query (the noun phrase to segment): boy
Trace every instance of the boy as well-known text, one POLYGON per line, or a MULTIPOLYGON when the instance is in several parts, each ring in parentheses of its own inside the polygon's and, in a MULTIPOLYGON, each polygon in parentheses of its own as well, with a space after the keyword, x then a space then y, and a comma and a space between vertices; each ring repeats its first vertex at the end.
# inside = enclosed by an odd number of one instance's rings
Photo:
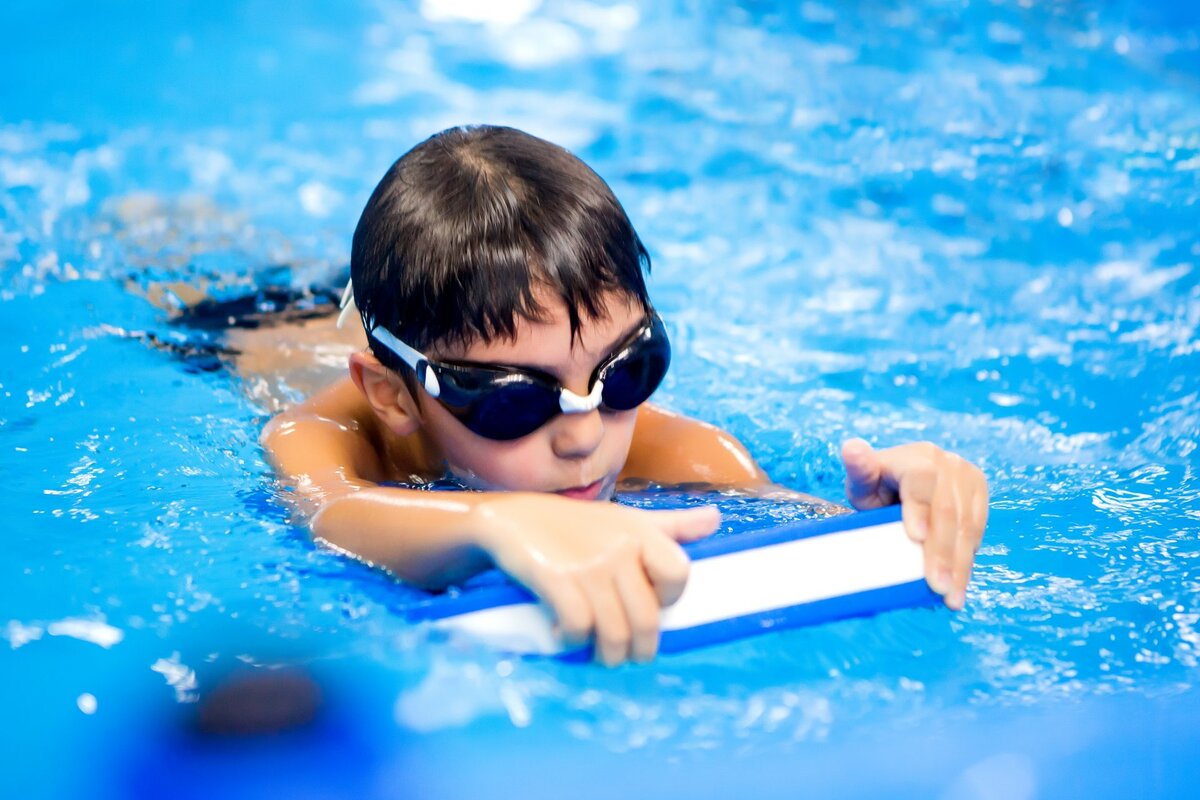
MULTIPOLYGON (((309 515, 314 536, 426 588, 441 588, 495 565, 536 593, 551 608, 562 636, 577 642, 594 638, 597 659, 608 665, 652 659, 658 646, 658 611, 681 595, 689 563, 679 544, 707 536, 720 522, 714 507, 652 512, 606 502, 624 477, 668 484, 698 482, 759 495, 777 490, 739 442, 722 430, 647 404, 670 362, 666 332, 648 297, 643 275, 649 257, 620 205, 604 181, 566 150, 513 129, 486 126, 446 130, 415 147, 392 166, 367 203, 352 240, 351 285, 369 345, 350 356, 348 377, 274 418, 262 434, 266 451, 309 515), (388 485, 437 479, 449 474, 478 492, 434 493, 388 485)), ((978 468, 926 442, 875 451, 859 439, 843 445, 849 500, 859 509, 901 502, 908 535, 925 545, 927 580, 951 608, 960 608, 988 511, 985 480, 978 468)))

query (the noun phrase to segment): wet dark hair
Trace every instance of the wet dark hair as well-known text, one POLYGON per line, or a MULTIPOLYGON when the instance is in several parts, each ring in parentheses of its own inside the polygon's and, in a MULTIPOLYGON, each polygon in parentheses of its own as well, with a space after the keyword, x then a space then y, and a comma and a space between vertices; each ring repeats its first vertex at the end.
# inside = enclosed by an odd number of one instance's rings
MULTIPOLYGON (((535 301, 534 292, 541 287, 559 296, 568 310, 572 337, 578 336, 581 319, 603 317, 602 294, 614 290, 650 309, 643 271, 650 269, 650 258, 618 200, 600 177, 566 149, 506 126, 476 126, 448 129, 425 140, 396 161, 372 193, 354 233, 350 268, 355 302, 366 323, 380 325, 414 348, 423 349, 434 343, 467 344, 515 336, 517 317, 543 321, 547 310, 535 301)), ((370 336, 371 349, 383 364, 399 369, 399 359, 370 336)))

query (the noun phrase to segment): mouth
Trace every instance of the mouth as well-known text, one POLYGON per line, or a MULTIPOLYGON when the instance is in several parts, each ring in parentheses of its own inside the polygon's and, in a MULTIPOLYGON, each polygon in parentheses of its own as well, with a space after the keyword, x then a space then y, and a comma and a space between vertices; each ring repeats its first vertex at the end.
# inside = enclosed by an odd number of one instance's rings
POLYGON ((590 484, 557 491, 555 493, 561 496, 584 500, 594 500, 598 499, 604 487, 604 480, 600 479, 590 484))

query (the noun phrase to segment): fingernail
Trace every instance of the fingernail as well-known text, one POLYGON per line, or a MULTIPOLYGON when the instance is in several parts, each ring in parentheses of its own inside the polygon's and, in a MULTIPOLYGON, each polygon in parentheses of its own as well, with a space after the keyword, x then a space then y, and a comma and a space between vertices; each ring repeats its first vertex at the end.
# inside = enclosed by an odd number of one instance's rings
POLYGON ((962 610, 965 605, 965 592, 961 590, 958 590, 953 593, 951 600, 952 606, 955 610, 962 610))
POLYGON ((917 542, 924 542, 927 537, 927 530, 925 522, 919 519, 914 519, 911 524, 913 540, 917 542))

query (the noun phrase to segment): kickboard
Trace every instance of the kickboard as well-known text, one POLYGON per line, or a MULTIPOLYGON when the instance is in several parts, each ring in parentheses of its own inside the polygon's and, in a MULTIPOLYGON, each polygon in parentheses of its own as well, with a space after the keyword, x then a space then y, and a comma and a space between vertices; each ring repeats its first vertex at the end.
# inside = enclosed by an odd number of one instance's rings
MULTIPOLYGON (((940 599, 924 581, 923 550, 904 533, 898 506, 815 520, 803 520, 684 545, 692 564, 687 586, 678 601, 660 612, 660 653, 679 652, 782 629, 800 627, 905 608, 939 604, 940 599)), ((591 647, 568 647, 555 635, 552 614, 526 589, 508 580, 421 600, 405 610, 413 621, 425 621, 515 654, 549 656, 573 660, 590 658, 591 647)))

